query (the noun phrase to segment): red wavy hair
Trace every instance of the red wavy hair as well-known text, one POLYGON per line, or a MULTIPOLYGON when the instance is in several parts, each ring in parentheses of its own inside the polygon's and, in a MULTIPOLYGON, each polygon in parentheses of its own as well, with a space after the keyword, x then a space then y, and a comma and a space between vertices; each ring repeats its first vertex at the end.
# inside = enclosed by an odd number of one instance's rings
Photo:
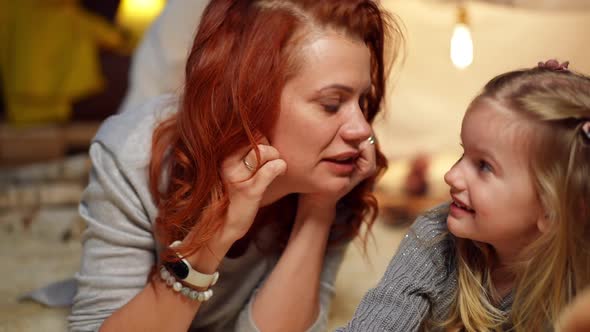
MULTIPOLYGON (((203 247, 222 226, 220 221, 230 203, 220 172, 220 165, 225 158, 239 149, 249 145, 256 150, 256 141, 270 131, 279 113, 281 93, 286 81, 297 71, 298 62, 297 49, 310 29, 333 29, 344 32, 347 36, 364 41, 371 53, 372 90, 362 106, 367 110, 369 123, 373 121, 380 110, 384 95, 387 66, 384 60, 385 38, 393 32, 393 55, 397 55, 403 38, 397 23, 372 0, 262 0, 256 1, 234 0, 212 0, 204 12, 187 62, 185 86, 178 112, 162 123, 155 129, 152 141, 152 154, 149 171, 150 189, 159 212, 156 222, 155 235, 161 245, 166 246, 175 240, 185 238, 191 229, 195 228, 193 237, 184 242, 183 254, 190 255, 203 247)), ((363 222, 371 226, 377 215, 377 202, 371 191, 377 178, 386 168, 388 162, 377 146, 377 175, 365 180, 341 200, 353 212, 344 225, 336 225, 330 243, 341 241, 357 235, 363 222)), ((290 195, 262 210, 245 240, 253 239, 260 228, 273 214, 281 213, 283 221, 286 214, 294 220, 296 196, 290 195)), ((289 226, 278 230, 279 241, 283 246, 290 232, 289 226)), ((164 250, 162 258, 166 261, 175 259, 169 252, 164 250)))

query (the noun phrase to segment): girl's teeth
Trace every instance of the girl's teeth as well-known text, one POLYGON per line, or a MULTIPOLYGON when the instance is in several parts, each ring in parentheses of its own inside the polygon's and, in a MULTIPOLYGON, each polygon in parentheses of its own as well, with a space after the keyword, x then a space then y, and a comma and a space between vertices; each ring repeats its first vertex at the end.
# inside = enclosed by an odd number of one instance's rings
POLYGON ((454 202, 457 206, 470 212, 471 212, 475 211, 470 208, 458 202, 454 202))

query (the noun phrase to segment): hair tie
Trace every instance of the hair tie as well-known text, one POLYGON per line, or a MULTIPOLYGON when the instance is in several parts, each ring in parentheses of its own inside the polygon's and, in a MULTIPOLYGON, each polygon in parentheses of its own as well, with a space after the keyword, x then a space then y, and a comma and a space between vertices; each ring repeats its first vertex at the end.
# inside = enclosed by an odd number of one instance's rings
POLYGON ((538 62, 538 68, 549 69, 547 70, 558 71, 568 71, 569 61, 566 61, 560 64, 556 59, 551 59, 544 62, 538 62))

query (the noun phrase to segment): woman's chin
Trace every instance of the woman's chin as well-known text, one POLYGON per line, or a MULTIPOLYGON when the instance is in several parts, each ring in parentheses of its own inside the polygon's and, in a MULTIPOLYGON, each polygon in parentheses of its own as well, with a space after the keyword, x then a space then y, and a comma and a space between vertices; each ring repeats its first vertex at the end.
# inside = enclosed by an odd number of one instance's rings
POLYGON ((317 181, 310 183, 299 191, 299 193, 304 194, 332 194, 336 195, 343 192, 347 189, 350 184, 350 179, 322 179, 321 181, 317 181))

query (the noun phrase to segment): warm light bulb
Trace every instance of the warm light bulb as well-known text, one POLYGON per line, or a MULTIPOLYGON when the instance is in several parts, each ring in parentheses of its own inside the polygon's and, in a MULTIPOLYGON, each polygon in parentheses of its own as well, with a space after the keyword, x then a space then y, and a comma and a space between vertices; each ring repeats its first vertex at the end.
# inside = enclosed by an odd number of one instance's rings
POLYGON ((116 21, 119 25, 128 29, 137 36, 141 36, 150 23, 160 14, 165 4, 165 0, 122 0, 118 8, 116 21))
POLYGON ((462 69, 466 68, 472 63, 473 59, 473 42, 471 37, 471 33, 468 26, 465 24, 459 23, 455 25, 451 41, 450 53, 451 59, 453 63, 457 68, 462 69))

